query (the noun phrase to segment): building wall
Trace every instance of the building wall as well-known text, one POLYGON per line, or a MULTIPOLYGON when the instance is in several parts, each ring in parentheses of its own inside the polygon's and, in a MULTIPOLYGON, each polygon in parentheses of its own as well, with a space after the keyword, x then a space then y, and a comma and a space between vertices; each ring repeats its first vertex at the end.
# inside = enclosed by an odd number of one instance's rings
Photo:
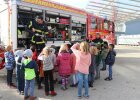
POLYGON ((136 20, 130 21, 125 23, 126 25, 126 32, 124 33, 129 34, 140 34, 140 19, 138 19, 136 20))
POLYGON ((8 45, 8 13, 7 4, 4 3, 6 2, 1 2, 0 11, 2 11, 0 14, 0 41, 1 43, 0 44, 3 43, 1 44, 8 45), (4 10, 4 11, 3 12, 3 10, 4 10))
POLYGON ((119 32, 117 33, 121 32, 119 33, 124 32, 126 31, 126 27, 125 23, 116 23, 115 26, 115 32, 119 32))

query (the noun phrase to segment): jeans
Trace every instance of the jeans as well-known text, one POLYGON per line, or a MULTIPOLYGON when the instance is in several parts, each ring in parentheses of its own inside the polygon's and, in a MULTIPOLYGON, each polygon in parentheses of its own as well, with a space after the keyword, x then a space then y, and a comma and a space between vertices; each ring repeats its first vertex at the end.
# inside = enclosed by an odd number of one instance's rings
POLYGON ((109 65, 109 78, 112 78, 112 67, 113 66, 109 65))
POLYGON ((44 83, 44 77, 40 77, 39 79, 39 83, 38 85, 40 88, 43 81, 44 83))
POLYGON ((25 85, 24 92, 24 96, 27 97, 28 95, 28 90, 30 87, 30 96, 34 96, 34 92, 35 84, 35 79, 31 79, 33 80, 25 80, 25 85))
POLYGON ((72 74, 72 84, 75 85, 76 85, 77 81, 77 74, 72 74))
POLYGON ((7 85, 12 85, 12 79, 13 73, 13 69, 11 70, 7 70, 7 85))
POLYGON ((21 65, 17 65, 16 69, 16 73, 17 83, 17 87, 19 91, 19 92, 24 91, 24 87, 25 83, 23 82, 25 82, 24 77, 24 72, 21 68, 21 65))
POLYGON ((105 59, 102 59, 103 68, 101 69, 106 69, 106 66, 105 59))
POLYGON ((88 96, 90 95, 88 93, 89 91, 88 78, 88 74, 84 74, 80 72, 77 73, 78 81, 78 96, 82 96, 82 92, 83 84, 84 82, 85 94, 83 95, 88 96))
POLYGON ((40 81, 39 72, 36 72, 36 78, 35 79, 37 83, 38 86, 39 84, 39 79, 40 81))
POLYGON ((44 75, 45 85, 45 92, 54 91, 54 85, 53 72, 52 70, 47 70, 49 71, 44 71, 44 75), (49 84, 49 82, 50 82, 50 83, 49 84))

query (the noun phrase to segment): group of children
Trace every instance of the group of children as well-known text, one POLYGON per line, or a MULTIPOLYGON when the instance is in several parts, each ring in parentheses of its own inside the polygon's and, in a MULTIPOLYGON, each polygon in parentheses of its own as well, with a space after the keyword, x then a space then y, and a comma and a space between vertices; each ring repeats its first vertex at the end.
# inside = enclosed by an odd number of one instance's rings
POLYGON ((71 84, 70 82, 71 87, 74 87, 78 85, 78 97, 80 100, 83 96, 88 99, 89 97, 89 87, 93 87, 93 83, 96 79, 100 78, 100 69, 99 65, 102 60, 103 64, 103 69, 105 69, 107 63, 108 66, 109 64, 109 76, 104 80, 112 80, 112 67, 115 61, 115 58, 116 54, 114 50, 114 44, 110 44, 108 48, 108 46, 105 41, 103 45, 104 46, 99 46, 93 43, 81 42, 82 43, 77 43, 70 47, 70 46, 66 44, 62 44, 58 52, 54 46, 50 47, 47 46, 43 48, 42 52, 38 55, 37 54, 34 46, 31 47, 31 48, 24 51, 22 50, 16 50, 13 54, 11 45, 6 48, 5 57, 5 66, 7 70, 7 85, 11 87, 15 87, 15 86, 12 82, 12 78, 13 70, 16 63, 16 69, 17 87, 20 93, 20 94, 24 94, 24 100, 26 100, 29 98, 32 100, 36 99, 35 95, 34 97, 35 81, 36 78, 38 85, 38 89, 42 88, 41 84, 44 79, 45 90, 45 94, 46 96, 50 95, 52 96, 56 96, 57 94, 54 89, 55 80, 54 77, 57 72, 58 72, 60 78, 59 82, 61 83, 61 89, 63 90, 67 90, 68 88, 69 79, 71 80, 71 84), (84 85, 85 91, 84 95, 82 95, 82 89, 84 85), (30 89, 30 98, 28 94, 28 93, 28 89, 30 89))

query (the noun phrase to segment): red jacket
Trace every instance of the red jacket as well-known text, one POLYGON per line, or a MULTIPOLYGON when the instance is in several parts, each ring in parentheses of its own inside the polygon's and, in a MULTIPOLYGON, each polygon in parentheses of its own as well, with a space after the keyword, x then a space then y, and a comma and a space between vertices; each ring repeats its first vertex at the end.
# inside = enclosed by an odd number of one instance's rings
POLYGON ((33 52, 32 60, 37 61, 37 52, 35 52, 37 51, 33 52))
POLYGON ((74 53, 72 53, 71 55, 71 59, 72 71, 73 75, 75 72, 76 61, 76 57, 74 53))
POLYGON ((69 76, 71 73, 71 58, 70 53, 66 52, 62 52, 64 53, 59 53, 57 57, 58 71, 60 76, 69 76))

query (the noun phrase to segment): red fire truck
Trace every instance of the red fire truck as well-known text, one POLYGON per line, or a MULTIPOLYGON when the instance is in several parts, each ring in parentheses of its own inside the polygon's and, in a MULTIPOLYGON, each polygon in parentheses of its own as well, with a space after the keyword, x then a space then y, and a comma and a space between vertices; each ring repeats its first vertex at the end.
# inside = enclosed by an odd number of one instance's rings
POLYGON ((113 44, 115 43, 115 37, 114 39, 115 35, 114 31, 115 25, 114 27, 114 22, 112 22, 106 19, 96 16, 95 16, 92 14, 87 14, 87 39, 92 40, 96 38, 96 33, 100 33, 102 39, 110 43, 114 43, 113 44))
POLYGON ((48 42, 47 41, 47 45, 58 45, 62 43, 64 41, 68 42, 89 39, 91 40, 95 38, 95 34, 98 32, 102 34, 101 35, 102 39, 106 40, 110 43, 114 43, 114 23, 106 19, 95 16, 83 10, 64 5, 45 0, 10 0, 10 2, 6 3, 5 4, 6 0, 1 0, 5 3, 1 4, 2 8, 5 8, 0 14, 1 34, 0 33, 1 40, 4 44, 5 45, 12 44, 14 49, 21 47, 28 47, 29 43, 30 39, 31 41, 30 33, 27 28, 27 23, 32 20, 34 20, 35 17, 39 15, 43 16, 44 21, 47 23, 47 26, 49 30, 49 34, 47 38, 48 42))

